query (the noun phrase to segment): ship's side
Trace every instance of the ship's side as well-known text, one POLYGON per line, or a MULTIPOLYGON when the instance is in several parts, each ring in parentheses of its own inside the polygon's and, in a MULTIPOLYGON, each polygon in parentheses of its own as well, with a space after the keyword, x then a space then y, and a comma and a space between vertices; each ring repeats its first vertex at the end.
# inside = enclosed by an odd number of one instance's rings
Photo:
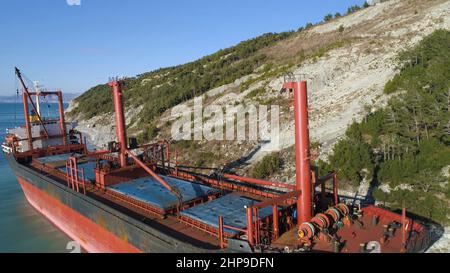
POLYGON ((55 225, 89 252, 114 253, 165 253, 170 252, 187 253, 227 251, 240 252, 413 252, 422 251, 429 243, 427 230, 420 224, 407 217, 405 208, 400 216, 375 207, 363 208, 349 204, 341 203, 338 192, 337 172, 333 172, 325 177, 319 178, 312 172, 309 160, 309 146, 307 84, 303 81, 287 81, 282 87, 294 93, 294 112, 296 128, 295 142, 296 160, 296 181, 295 185, 238 176, 220 171, 210 175, 192 172, 192 167, 179 165, 176 150, 171 152, 171 142, 164 140, 138 145, 136 138, 127 138, 122 97, 123 82, 115 79, 111 81, 116 121, 116 141, 108 143, 106 150, 89 151, 81 133, 65 122, 61 91, 51 92, 29 92, 22 79, 20 71, 16 67, 16 73, 22 85, 25 125, 7 130, 5 142, 2 146, 5 157, 18 180, 29 203, 55 225), (59 119, 42 117, 34 103, 31 96, 46 96, 57 95, 59 103, 59 119), (326 183, 332 183, 328 189, 326 183))
POLYGON ((17 162, 13 155, 5 154, 6 159, 18 180, 29 203, 56 226, 74 240, 78 242, 87 252, 114 253, 135 253, 139 252, 156 253, 179 252, 202 252, 202 249, 170 237, 165 234, 87 196, 72 190, 45 175, 17 162))

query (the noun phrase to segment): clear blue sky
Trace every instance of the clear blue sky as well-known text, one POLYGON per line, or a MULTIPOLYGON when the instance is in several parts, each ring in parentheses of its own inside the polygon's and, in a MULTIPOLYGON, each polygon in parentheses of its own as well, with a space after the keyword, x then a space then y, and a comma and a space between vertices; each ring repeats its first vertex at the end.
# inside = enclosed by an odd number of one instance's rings
POLYGON ((106 82, 110 76, 132 76, 158 68, 185 63, 267 32, 277 32, 295 30, 309 22, 319 22, 327 13, 345 12, 349 6, 356 4, 361 5, 365 0, 161 0, 81 0, 81 6, 69 6, 66 0, 7 0, 0 3, 0 95, 14 94, 15 84, 13 67, 17 66, 32 80, 39 80, 48 88, 61 88, 66 92, 82 92, 94 85, 106 82))

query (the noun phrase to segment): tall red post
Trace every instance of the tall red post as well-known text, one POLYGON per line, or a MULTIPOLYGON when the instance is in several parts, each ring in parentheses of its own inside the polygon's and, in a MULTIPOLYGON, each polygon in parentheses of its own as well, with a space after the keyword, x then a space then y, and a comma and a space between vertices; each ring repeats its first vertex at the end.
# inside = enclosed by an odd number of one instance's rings
POLYGON ((219 242, 220 248, 223 249, 225 248, 224 239, 224 234, 223 236, 224 231, 223 224, 223 217, 221 216, 219 216, 218 224, 219 224, 218 232, 219 242))
POLYGON ((261 224, 259 216, 259 209, 255 207, 253 208, 253 212, 255 219, 254 231, 255 233, 255 241, 256 245, 259 245, 260 243, 261 238, 260 233, 260 224, 261 224))
POLYGON ((404 204, 403 203, 402 212, 402 245, 401 252, 406 252, 406 247, 407 247, 406 243, 407 239, 407 225, 406 212, 406 208, 404 204))
POLYGON ((302 192, 297 204, 298 225, 311 220, 312 216, 312 191, 311 178, 310 155, 309 130, 308 100, 307 93, 307 83, 304 81, 293 83, 294 97, 295 132, 295 143, 296 165, 296 189, 302 192))
POLYGON ((273 234, 274 240, 278 239, 279 233, 279 226, 278 213, 278 209, 277 205, 273 205, 273 234))
POLYGON ((248 241, 251 247, 253 247, 254 243, 254 239, 253 222, 253 209, 252 207, 248 207, 246 210, 247 226, 247 233, 248 241))
POLYGON ((339 203, 338 186, 338 182, 337 173, 334 173, 333 178, 333 193, 335 205, 337 205, 339 203))
POLYGON ((174 157, 175 155, 175 172, 177 176, 179 175, 178 168, 178 153, 176 149, 174 153, 175 153, 174 157))
POLYGON ((67 145, 67 136, 65 119, 64 110, 63 99, 62 92, 60 91, 57 92, 59 108, 60 124, 60 129, 62 137, 63 143, 65 145, 67 145))
MULTIPOLYGON (((23 97, 23 103, 25 104, 26 101, 26 108, 28 109, 28 102, 30 103, 33 109, 36 113, 39 121, 42 126, 43 131, 44 129, 45 135, 48 139, 49 135, 48 132, 35 105, 33 101, 26 85, 25 84, 20 71, 16 66, 15 71, 15 72, 22 86, 24 94, 23 97), (27 97, 27 99, 24 98, 27 97)), ((29 116, 28 110, 26 112, 24 106, 24 111, 26 114, 26 116, 29 116)), ((28 122, 30 123, 29 119, 28 122)), ((32 146, 31 144, 30 148, 32 146)), ((33 148, 29 149, 32 150, 32 149, 33 148)))
POLYGON ((125 119, 123 109, 123 96, 121 86, 122 83, 119 81, 113 81, 108 84, 112 87, 113 93, 114 107, 115 111, 116 131, 117 141, 119 142, 120 148, 119 156, 121 168, 126 166, 126 155, 127 147, 126 130, 125 119))
POLYGON ((33 150, 33 138, 32 134, 30 118, 29 113, 28 97, 26 93, 24 91, 23 93, 23 105, 24 115, 26 127, 27 134, 28 140, 28 148, 29 150, 33 150))

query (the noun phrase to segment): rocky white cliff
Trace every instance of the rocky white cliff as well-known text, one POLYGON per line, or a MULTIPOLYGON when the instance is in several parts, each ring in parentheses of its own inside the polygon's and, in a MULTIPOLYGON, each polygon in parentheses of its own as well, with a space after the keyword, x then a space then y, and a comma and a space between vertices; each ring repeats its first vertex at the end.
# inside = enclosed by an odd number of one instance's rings
MULTIPOLYGON (((383 93, 384 86, 397 72, 396 56, 403 50, 414 45, 427 35, 438 29, 450 29, 450 1, 446 0, 392 0, 383 2, 357 12, 314 27, 296 36, 264 50, 266 54, 282 55, 288 52, 297 50, 308 45, 317 46, 329 39, 341 36, 346 38, 347 42, 335 47, 320 55, 303 61, 289 69, 294 74, 300 74, 309 83, 309 101, 312 109, 310 116, 311 138, 322 144, 321 157, 326 158, 337 140, 343 136, 348 125, 354 120, 360 121, 369 111, 373 111, 385 105, 388 99, 383 93)), ((262 87, 266 90, 258 98, 270 99, 287 99, 279 92, 283 82, 283 77, 267 78, 255 81, 243 92, 239 91, 240 85, 251 77, 258 78, 258 71, 227 85, 212 90, 203 95, 206 104, 226 105, 236 103, 258 103, 257 98, 248 96, 252 91, 262 87)), ((113 115, 107 115, 80 122, 78 129, 88 134, 95 145, 102 146, 115 138, 113 115)), ((261 147, 270 148, 274 143, 249 142, 244 149, 241 143, 224 143, 222 148, 236 157, 243 157, 248 168, 267 154, 261 147)), ((291 108, 281 110, 282 119, 280 139, 281 143, 280 150, 291 147, 294 143, 294 127, 291 108)), ((448 251, 450 247, 449 240, 449 228, 430 252, 448 251)), ((130 128, 136 127, 131 122, 141 109, 127 110, 126 115, 130 128)), ((163 126, 173 119, 170 109, 160 117, 159 126, 163 126)), ((289 176, 295 166, 291 164, 286 167, 286 182, 293 181, 289 176)), ((193 101, 187 101, 184 105, 192 105, 193 101)))
MULTIPOLYGON (((322 57, 308 60, 290 71, 296 74, 304 75, 303 78, 308 81, 310 105, 313 110, 310 115, 311 123, 311 137, 324 145, 324 156, 326 156, 332 146, 344 133, 348 125, 354 120, 360 120, 367 112, 367 108, 374 110, 384 105, 388 98, 383 93, 384 84, 396 74, 396 65, 395 58, 399 52, 419 42, 423 37, 440 28, 450 29, 450 1, 412 1, 390 0, 335 20, 312 28, 303 35, 281 42, 269 50, 274 51, 282 51, 297 47, 301 47, 304 41, 319 40, 327 34, 332 33, 339 35, 339 28, 343 27, 345 35, 351 37, 352 41, 344 46, 329 51, 322 57)), ((252 74, 233 83, 212 90, 205 95, 214 98, 207 103, 227 105, 235 101, 240 102, 257 103, 245 97, 253 90, 262 86, 267 86, 265 97, 280 97, 279 91, 283 81, 283 77, 264 79, 254 82, 244 93, 235 91, 252 74)), ((114 130, 113 115, 91 118, 93 119, 79 122, 79 129, 90 136, 94 144, 100 146, 114 139, 114 130)), ((293 145, 293 121, 282 124, 282 149, 293 145)), ((142 110, 138 108, 126 111, 127 122, 142 110)), ((161 124, 170 119, 170 110, 161 116, 161 124)), ((260 158, 262 154, 256 154, 255 158, 260 158)), ((193 104, 189 100, 186 105, 193 104)))

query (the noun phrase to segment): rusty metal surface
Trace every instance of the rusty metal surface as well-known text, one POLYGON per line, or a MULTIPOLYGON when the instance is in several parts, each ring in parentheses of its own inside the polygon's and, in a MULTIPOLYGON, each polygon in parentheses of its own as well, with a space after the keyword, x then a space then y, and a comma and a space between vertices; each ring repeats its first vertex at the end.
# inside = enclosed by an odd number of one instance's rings
POLYGON ((64 179, 50 178, 48 173, 39 174, 39 171, 17 163, 13 156, 7 156, 7 159, 16 176, 21 177, 28 183, 45 192, 56 199, 64 205, 69 207, 85 217, 91 220, 120 238, 127 238, 128 242, 144 252, 162 253, 173 252, 191 252, 196 253, 206 251, 219 251, 217 239, 195 229, 190 228, 178 222, 173 218, 159 219, 156 217, 145 213, 134 208, 127 207, 127 205, 110 198, 103 192, 93 188, 87 188, 88 192, 86 196, 76 192, 66 187, 64 179))
MULTIPOLYGON (((386 253, 419 252, 427 247, 428 243, 427 233, 423 230, 422 226, 416 223, 412 224, 411 228, 408 232, 409 243, 406 251, 402 250, 402 236, 401 227, 394 230, 391 237, 385 238, 385 232, 386 226, 391 225, 395 222, 401 220, 401 216, 375 207, 363 208, 363 216, 356 222, 337 231, 336 234, 342 241, 339 252, 346 253, 359 253, 362 245, 366 245, 372 241, 381 242, 381 252, 386 253), (378 217, 378 221, 375 226, 371 220, 374 215, 378 217)), ((297 228, 294 228, 285 233, 271 245, 275 248, 285 248, 286 246, 294 249, 300 246, 297 228)), ((333 242, 316 236, 312 243, 312 252, 335 252, 333 242)))
MULTIPOLYGON (((133 180, 108 187, 108 190, 120 193, 121 194, 152 205, 157 207, 164 211, 174 208, 178 203, 178 199, 167 189, 151 177, 147 177, 133 180)), ((218 193, 219 189, 215 189, 206 186, 165 176, 161 176, 162 179, 172 186, 176 186, 179 190, 182 196, 183 202, 189 202, 195 199, 209 196, 218 193)))
MULTIPOLYGON (((258 201, 232 194, 229 194, 209 202, 196 206, 183 211, 180 214, 184 216, 198 221, 215 228, 219 228, 218 222, 219 216, 222 216, 224 225, 245 229, 247 227, 246 212, 246 207, 252 206, 258 203, 258 201)), ((260 210, 259 219, 267 217, 272 214, 272 207, 268 207, 260 210)), ((236 234, 240 232, 227 228, 224 231, 230 234, 236 234)))

